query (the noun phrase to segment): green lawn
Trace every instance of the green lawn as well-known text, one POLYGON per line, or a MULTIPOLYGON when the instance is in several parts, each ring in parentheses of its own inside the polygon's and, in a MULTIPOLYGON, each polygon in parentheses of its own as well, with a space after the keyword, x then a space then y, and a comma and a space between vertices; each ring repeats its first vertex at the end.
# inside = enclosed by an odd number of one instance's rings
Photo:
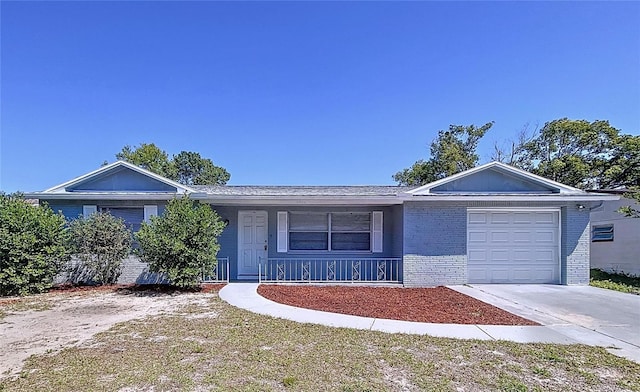
POLYGON ((593 286, 627 293, 640 294, 640 277, 634 277, 623 274, 611 274, 598 269, 590 269, 590 285, 593 286))
POLYGON ((292 322, 259 315, 234 308, 214 296, 206 306, 188 306, 181 314, 151 318, 120 324, 80 347, 66 349, 56 354, 31 357, 18 379, 0 383, 1 391, 175 391, 179 390, 266 391, 381 391, 386 390, 485 391, 614 391, 625 390, 640 391, 640 365, 607 353, 604 349, 578 345, 523 344, 449 339, 333 328, 292 322), (211 312, 219 314, 213 318, 196 316, 211 312))

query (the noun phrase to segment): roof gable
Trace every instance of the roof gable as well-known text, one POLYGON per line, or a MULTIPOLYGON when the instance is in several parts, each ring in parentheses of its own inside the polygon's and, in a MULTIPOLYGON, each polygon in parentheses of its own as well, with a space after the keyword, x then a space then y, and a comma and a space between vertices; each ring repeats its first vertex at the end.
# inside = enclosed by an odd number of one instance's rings
POLYGON ((428 184, 410 191, 408 193, 414 195, 449 194, 555 194, 575 194, 584 192, 578 189, 561 184, 499 162, 492 162, 428 184))
POLYGON ((96 191, 104 192, 113 191, 159 192, 177 192, 177 188, 166 183, 137 172, 125 167, 118 167, 107 172, 66 187, 66 192, 77 192, 81 191, 85 192, 96 191))
POLYGON ((118 161, 72 180, 45 190, 43 193, 67 193, 82 192, 86 193, 97 192, 150 192, 177 193, 181 194, 194 192, 190 188, 127 162, 122 161, 118 161))

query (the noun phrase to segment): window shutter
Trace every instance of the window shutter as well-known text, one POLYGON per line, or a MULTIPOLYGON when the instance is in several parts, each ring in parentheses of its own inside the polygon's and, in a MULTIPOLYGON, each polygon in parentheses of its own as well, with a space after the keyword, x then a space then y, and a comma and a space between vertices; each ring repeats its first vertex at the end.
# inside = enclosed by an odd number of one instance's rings
POLYGON ((383 251, 383 211, 373 211, 372 216, 372 252, 379 253, 383 251))
POLYGON ((149 223, 150 221, 150 217, 159 215, 158 214, 158 209, 157 205, 144 205, 144 222, 149 223))
POLYGON ((288 213, 285 211, 277 211, 277 252, 283 253, 288 251, 288 213))
POLYGON ((91 215, 97 212, 97 206, 95 205, 83 205, 83 216, 84 218, 88 218, 91 215))

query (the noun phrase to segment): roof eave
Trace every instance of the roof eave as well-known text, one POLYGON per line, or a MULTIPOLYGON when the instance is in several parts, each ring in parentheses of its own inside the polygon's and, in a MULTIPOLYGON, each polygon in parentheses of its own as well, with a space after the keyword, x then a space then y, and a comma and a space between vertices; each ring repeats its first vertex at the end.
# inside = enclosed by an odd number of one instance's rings
POLYGON ((43 200, 158 200, 162 201, 171 199, 182 196, 182 194, 172 192, 170 193, 161 192, 127 193, 90 193, 78 192, 58 193, 36 192, 23 194, 25 198, 31 198, 43 200))
POLYGON ((602 201, 619 200, 619 196, 614 195, 592 194, 559 194, 533 194, 523 195, 519 194, 513 195, 504 195, 499 194, 491 195, 455 195, 451 194, 443 195, 439 194, 417 195, 409 195, 403 198, 406 201, 551 201, 555 202, 570 201, 602 201))
POLYGON ((200 194, 196 195, 189 195, 194 199, 204 201, 216 205, 398 205, 403 203, 403 199, 397 196, 306 196, 302 197, 298 196, 234 196, 224 195, 218 196, 207 194, 200 194))

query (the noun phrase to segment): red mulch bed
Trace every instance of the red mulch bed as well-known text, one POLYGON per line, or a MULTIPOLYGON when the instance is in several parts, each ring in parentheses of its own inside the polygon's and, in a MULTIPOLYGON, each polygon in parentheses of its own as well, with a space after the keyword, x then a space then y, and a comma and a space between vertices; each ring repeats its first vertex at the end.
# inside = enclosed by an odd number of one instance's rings
POLYGON ((401 288, 358 286, 265 285, 260 285, 257 292, 264 297, 279 303, 305 308, 330 312, 376 318, 433 323, 500 325, 540 325, 536 323, 445 287, 425 288, 401 288))

